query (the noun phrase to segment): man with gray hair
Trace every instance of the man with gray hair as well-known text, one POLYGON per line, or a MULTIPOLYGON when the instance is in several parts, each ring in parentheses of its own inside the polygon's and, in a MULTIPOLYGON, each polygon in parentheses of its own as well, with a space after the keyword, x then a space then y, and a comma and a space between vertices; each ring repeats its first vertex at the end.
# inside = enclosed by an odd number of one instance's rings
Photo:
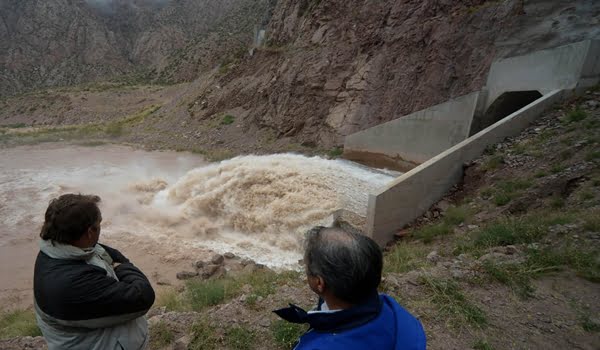
POLYGON ((308 323, 310 328, 299 340, 294 349, 299 350, 311 349, 346 350, 363 349, 392 350, 409 349, 420 350, 426 348, 426 337, 421 323, 403 308, 390 296, 378 293, 377 289, 381 281, 383 262, 381 249, 373 240, 363 235, 345 231, 339 228, 314 227, 306 234, 304 259, 309 286, 320 298, 315 310, 307 312, 295 305, 275 311, 281 318, 294 323, 308 323))

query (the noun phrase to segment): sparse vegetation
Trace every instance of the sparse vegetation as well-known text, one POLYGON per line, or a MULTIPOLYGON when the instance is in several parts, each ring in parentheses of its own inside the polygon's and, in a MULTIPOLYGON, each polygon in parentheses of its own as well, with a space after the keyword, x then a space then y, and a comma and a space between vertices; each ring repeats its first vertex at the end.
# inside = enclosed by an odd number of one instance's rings
POLYGON ((494 170, 498 168, 504 161, 504 157, 501 155, 493 155, 486 160, 482 166, 482 169, 486 171, 494 170))
POLYGON ((21 336, 41 336, 41 332, 37 325, 34 313, 32 310, 15 310, 11 311, 4 311, 0 312, 0 340, 21 336))
POLYGON ((336 158, 340 157, 343 153, 343 147, 334 147, 328 152, 328 156, 331 158, 336 158))
POLYGON ((564 122, 568 124, 578 122, 583 120, 587 118, 587 113, 579 107, 576 107, 576 108, 572 110, 568 113, 567 114, 563 120, 564 122))
POLYGON ((221 349, 220 343, 214 327, 204 320, 199 320, 193 324, 190 329, 191 338, 191 342, 188 349, 193 350, 214 350, 221 349))
POLYGON ((423 226, 412 231, 413 236, 419 239, 421 239, 426 243, 431 243, 435 237, 447 235, 451 233, 456 226, 467 221, 472 215, 471 210, 465 206, 460 206, 458 207, 449 207, 444 216, 439 222, 423 226))
POLYGON ((494 350, 494 348, 485 340, 479 340, 473 345, 473 349, 478 350, 494 350))
POLYGON ((425 248, 411 244, 400 242, 385 256, 384 272, 389 273, 393 272, 398 273, 403 273, 421 268, 426 265, 425 259, 426 253, 425 248))
POLYGON ((231 115, 228 114, 222 117, 221 124, 224 125, 229 125, 235 122, 235 117, 231 115))
POLYGON ((168 325, 165 321, 160 321, 153 325, 150 329, 150 333, 151 337, 150 342, 151 348, 155 349, 159 349, 167 346, 174 342, 175 335, 168 325))
POLYGON ((283 320, 278 320, 273 322, 271 326, 271 331, 274 338, 277 343, 281 349, 289 349, 293 348, 299 337, 307 330, 306 326, 298 324, 290 323, 283 320))
POLYGON ((432 301, 436 306, 441 316, 449 317, 454 324, 460 327, 469 325, 481 328, 487 326, 487 319, 485 313, 477 306, 469 301, 455 281, 438 279, 431 277, 423 276, 421 281, 430 295, 432 301))
POLYGON ((245 327, 238 326, 231 328, 227 331, 226 341, 225 341, 229 348, 235 350, 249 350, 253 348, 255 341, 255 334, 250 330, 245 327))

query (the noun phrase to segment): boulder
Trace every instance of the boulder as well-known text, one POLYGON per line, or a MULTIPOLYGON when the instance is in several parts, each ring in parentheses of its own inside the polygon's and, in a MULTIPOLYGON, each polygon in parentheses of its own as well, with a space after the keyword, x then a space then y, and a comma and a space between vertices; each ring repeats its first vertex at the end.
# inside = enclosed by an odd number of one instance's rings
POLYGON ((212 256, 211 261, 210 259, 211 264, 218 265, 219 265, 223 264, 224 260, 224 259, 223 255, 217 254, 216 254, 212 256))
POLYGON ((198 276, 198 272, 185 271, 181 271, 176 274, 177 279, 181 280, 185 280, 198 276))

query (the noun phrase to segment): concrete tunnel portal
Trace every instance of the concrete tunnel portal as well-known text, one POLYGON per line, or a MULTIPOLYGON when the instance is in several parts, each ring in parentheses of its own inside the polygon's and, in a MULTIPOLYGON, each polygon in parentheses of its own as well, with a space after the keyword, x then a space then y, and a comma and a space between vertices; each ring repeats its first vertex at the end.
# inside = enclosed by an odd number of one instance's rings
POLYGON ((537 100, 543 96, 538 90, 530 90, 528 91, 511 91, 505 92, 498 97, 483 114, 478 117, 475 115, 473 119, 469 134, 471 136, 501 120, 513 113, 537 100))

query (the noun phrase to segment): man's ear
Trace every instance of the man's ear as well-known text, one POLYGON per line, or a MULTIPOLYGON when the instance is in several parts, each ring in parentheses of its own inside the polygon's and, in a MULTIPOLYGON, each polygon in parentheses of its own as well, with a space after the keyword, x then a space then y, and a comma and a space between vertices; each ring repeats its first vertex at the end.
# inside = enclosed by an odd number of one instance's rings
POLYGON ((325 292, 326 286, 325 280, 320 276, 317 276, 316 279, 316 286, 317 292, 318 294, 322 294, 325 292))

